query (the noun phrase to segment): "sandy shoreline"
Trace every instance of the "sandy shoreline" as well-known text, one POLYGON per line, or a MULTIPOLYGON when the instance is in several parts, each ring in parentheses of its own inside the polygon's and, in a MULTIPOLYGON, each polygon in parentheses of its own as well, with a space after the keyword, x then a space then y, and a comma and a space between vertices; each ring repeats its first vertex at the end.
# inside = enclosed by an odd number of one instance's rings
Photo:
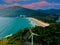
MULTIPOLYGON (((26 18, 30 20, 32 25, 35 26, 40 26, 45 27, 50 25, 50 24, 43 22, 34 18, 28 17, 29 18, 26 18)), ((12 34, 8 35, 3 38, 6 38, 12 36, 12 34)))
POLYGON ((34 18, 29 17, 30 20, 34 22, 36 26, 40 26, 45 27, 49 26, 50 24, 44 22, 36 19, 34 18))

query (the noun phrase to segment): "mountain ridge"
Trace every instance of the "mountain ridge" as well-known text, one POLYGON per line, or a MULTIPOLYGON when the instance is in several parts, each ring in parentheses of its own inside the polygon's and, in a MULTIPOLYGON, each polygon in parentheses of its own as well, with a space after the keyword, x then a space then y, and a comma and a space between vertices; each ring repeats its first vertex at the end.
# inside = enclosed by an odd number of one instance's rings
POLYGON ((60 15, 60 9, 52 9, 42 10, 41 9, 37 10, 37 11, 45 13, 52 14, 60 15))
MULTIPOLYGON (((45 13, 42 12, 39 12, 40 11, 32 10, 32 9, 27 9, 27 8, 19 7, 19 6, 13 6, 14 7, 4 8, 4 9, 0 9, 0 16, 2 16, 2 17, 16 17, 20 15, 26 15, 26 16, 37 16, 37 15, 40 16, 40 15, 46 15, 45 13)), ((48 15, 48 14, 47 15, 48 15)))

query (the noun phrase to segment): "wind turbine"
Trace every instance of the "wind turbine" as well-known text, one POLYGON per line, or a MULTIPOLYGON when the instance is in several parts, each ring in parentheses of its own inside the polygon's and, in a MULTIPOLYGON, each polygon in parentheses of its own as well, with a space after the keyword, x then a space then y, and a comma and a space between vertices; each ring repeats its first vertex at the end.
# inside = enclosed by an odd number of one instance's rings
POLYGON ((32 35, 28 38, 31 38, 31 45, 33 45, 33 36, 39 36, 39 35, 34 33, 30 30, 29 30, 31 34, 32 35))

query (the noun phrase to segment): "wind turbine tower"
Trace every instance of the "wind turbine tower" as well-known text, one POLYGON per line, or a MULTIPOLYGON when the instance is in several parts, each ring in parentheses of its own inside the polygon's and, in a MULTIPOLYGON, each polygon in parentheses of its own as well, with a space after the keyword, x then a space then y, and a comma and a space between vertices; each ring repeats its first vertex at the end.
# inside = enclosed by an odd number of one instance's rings
POLYGON ((32 35, 28 38, 31 38, 31 45, 33 45, 33 37, 35 36, 39 36, 39 35, 34 33, 30 30, 29 30, 31 34, 32 35))

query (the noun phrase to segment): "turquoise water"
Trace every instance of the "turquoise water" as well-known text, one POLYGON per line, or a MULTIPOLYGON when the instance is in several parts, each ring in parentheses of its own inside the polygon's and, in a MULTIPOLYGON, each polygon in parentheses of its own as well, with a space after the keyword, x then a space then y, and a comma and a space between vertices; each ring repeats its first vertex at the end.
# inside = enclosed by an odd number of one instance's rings
POLYGON ((28 27, 28 28, 32 26, 30 22, 27 18, 12 18, 4 17, 0 17, 0 39, 1 39, 8 35, 13 34, 19 31, 20 30, 28 27))

